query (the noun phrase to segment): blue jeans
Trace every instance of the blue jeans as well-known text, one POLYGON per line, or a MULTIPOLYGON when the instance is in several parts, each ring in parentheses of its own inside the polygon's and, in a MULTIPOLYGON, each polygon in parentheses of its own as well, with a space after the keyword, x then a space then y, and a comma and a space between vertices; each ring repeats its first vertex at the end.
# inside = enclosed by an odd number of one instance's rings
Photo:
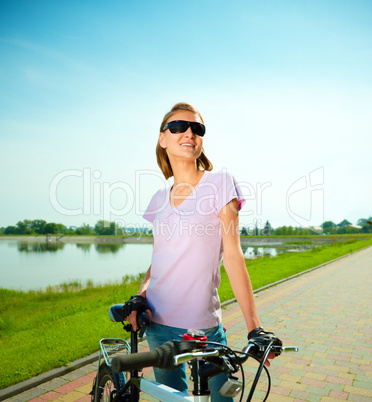
MULTIPOLYGON (((188 330, 183 328, 178 328, 166 326, 152 322, 150 326, 146 329, 146 334, 149 346, 151 350, 159 346, 168 341, 177 340, 181 340, 183 335, 188 330)), ((155 378, 157 382, 171 387, 187 394, 188 387, 186 377, 186 364, 184 363, 177 368, 171 371, 163 369, 154 368, 155 378)), ((211 393, 211 398, 212 402, 233 402, 233 398, 228 398, 223 396, 218 393, 219 389, 228 378, 223 374, 211 378, 209 381, 209 386, 211 393)), ((204 330, 205 334, 209 341, 223 343, 225 346, 227 342, 222 323, 219 326, 204 330)))

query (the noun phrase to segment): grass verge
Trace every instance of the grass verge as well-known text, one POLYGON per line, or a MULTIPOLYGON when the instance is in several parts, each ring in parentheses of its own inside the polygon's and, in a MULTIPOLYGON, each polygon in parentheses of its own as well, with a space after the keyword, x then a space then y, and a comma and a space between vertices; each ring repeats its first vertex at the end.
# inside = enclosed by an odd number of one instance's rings
MULTIPOLYGON (((138 288, 142 278, 125 278, 121 284, 111 284, 83 289, 67 289, 63 286, 59 292, 51 290, 22 292, 4 289, 0 289, 0 372, 0 390, 53 368, 59 367, 98 350, 98 340, 104 337, 118 337, 123 338, 125 334, 120 325, 109 320, 107 312, 110 305, 127 300, 138 288)), ((281 254, 274 258, 266 257, 246 262, 254 290, 255 289, 274 282, 372 244, 372 240, 365 241, 353 241, 315 248, 306 252, 290 254, 281 254)), ((223 266, 221 272, 221 284, 219 291, 221 301, 231 299, 233 294, 223 266)))

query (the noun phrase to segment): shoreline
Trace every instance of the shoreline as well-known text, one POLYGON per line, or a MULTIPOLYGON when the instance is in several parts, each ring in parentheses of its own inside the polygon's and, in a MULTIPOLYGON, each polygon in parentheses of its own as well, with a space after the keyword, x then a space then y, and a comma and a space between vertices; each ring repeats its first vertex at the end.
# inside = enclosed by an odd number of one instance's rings
MULTIPOLYGON (((46 235, 27 235, 8 235, 6 236, 0 236, 0 240, 36 242, 42 242, 57 243, 55 242, 66 243, 105 244, 153 244, 153 237, 116 236, 70 236, 50 235, 48 239, 46 235)), ((284 247, 286 242, 301 241, 310 241, 314 243, 334 243, 352 240, 367 240, 371 237, 368 236, 355 238, 352 236, 335 236, 330 238, 329 236, 305 237, 278 237, 265 237, 261 236, 253 237, 240 237, 241 246, 246 247, 252 246, 255 247, 284 247)))
POLYGON ((0 240, 20 241, 37 242, 50 242, 54 243, 58 242, 63 243, 74 243, 109 244, 107 243, 116 244, 153 244, 153 237, 129 237, 119 236, 115 237, 103 236, 70 236, 50 235, 49 239, 48 241, 46 235, 34 236, 21 236, 0 236, 0 240))

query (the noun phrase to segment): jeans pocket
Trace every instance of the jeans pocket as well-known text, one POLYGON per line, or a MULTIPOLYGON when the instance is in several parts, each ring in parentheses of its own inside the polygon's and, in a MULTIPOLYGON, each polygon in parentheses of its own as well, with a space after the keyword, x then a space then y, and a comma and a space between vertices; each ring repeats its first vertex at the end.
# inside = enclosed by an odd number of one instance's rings
POLYGON ((225 333, 224 333, 222 324, 219 325, 205 330, 203 330, 209 341, 222 343, 226 343, 226 338, 225 333))

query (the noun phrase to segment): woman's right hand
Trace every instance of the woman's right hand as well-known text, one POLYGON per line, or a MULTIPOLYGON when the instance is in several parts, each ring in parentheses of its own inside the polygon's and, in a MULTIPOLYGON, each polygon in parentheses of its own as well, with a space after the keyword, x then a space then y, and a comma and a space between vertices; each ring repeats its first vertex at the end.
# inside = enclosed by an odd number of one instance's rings
POLYGON ((151 310, 144 296, 139 295, 135 295, 130 298, 124 305, 122 309, 123 311, 123 316, 132 326, 135 331, 139 330, 139 326, 137 320, 137 315, 139 311, 139 313, 146 312, 149 316, 151 321, 152 316, 151 314, 151 310))
MULTIPOLYGON (((132 326, 134 331, 136 331, 140 328, 139 327, 137 320, 137 316, 138 314, 136 310, 135 310, 131 312, 129 316, 126 317, 126 321, 128 321, 132 326)), ((152 314, 150 309, 145 310, 145 312, 146 313, 147 313, 151 322, 152 316, 152 314)))

